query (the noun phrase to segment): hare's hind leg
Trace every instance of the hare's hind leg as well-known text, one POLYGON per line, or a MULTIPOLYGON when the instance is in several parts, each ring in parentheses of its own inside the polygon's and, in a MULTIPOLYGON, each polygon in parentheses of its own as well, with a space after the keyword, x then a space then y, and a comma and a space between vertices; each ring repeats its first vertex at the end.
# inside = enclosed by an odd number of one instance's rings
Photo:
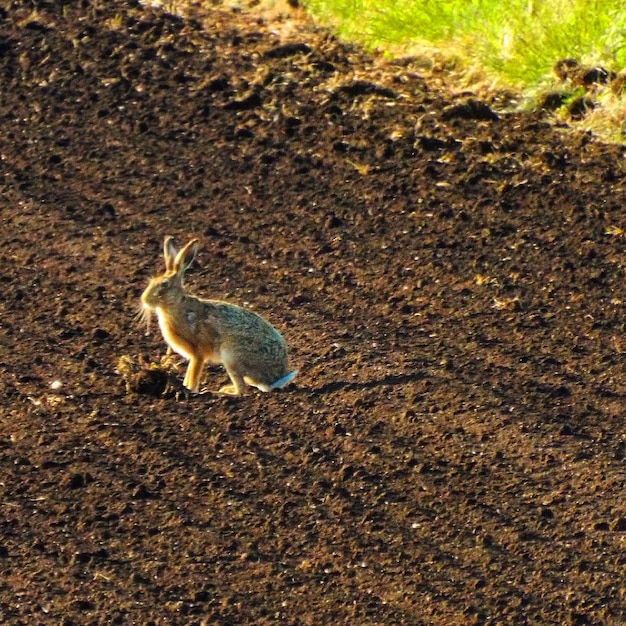
POLYGON ((243 377, 239 374, 232 370, 227 367, 226 369, 229 376, 233 384, 231 385, 224 386, 220 388, 219 393, 230 395, 241 396, 243 393, 244 385, 244 381, 243 377))
POLYGON ((201 376, 204 363, 201 359, 192 356, 189 361, 189 363, 183 383, 184 386, 192 391, 192 392, 197 393, 199 389, 200 378, 201 376))

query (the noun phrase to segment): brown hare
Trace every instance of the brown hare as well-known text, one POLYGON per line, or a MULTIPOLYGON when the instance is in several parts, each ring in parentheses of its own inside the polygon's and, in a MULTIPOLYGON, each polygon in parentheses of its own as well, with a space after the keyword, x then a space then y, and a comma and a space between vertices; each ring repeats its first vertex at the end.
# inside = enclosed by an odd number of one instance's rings
POLYGON ((204 300, 186 293, 183 284, 184 273, 192 263, 198 250, 198 239, 193 239, 179 251, 175 247, 173 237, 167 235, 164 242, 165 273, 152 279, 140 298, 147 316, 152 312, 156 312, 163 337, 171 348, 189 361, 183 384, 193 392, 198 392, 203 367, 208 362, 223 364, 233 384, 220 388, 219 393, 240 396, 244 389, 244 382, 265 392, 284 387, 296 377, 297 370, 289 370, 286 341, 271 324, 255 313, 239 306, 218 300, 204 300))

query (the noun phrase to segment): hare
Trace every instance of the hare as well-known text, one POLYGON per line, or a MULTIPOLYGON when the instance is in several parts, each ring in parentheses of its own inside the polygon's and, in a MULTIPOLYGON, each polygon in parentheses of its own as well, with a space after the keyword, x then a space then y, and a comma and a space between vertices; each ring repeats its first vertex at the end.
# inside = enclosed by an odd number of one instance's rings
POLYGON ((198 249, 198 239, 193 239, 179 251, 175 248, 173 236, 166 236, 164 242, 165 273, 152 279, 140 298, 148 320, 151 313, 156 312, 163 337, 171 348, 189 361, 183 385, 193 392, 198 392, 203 367, 208 362, 223 364, 233 384, 220 388, 219 393, 239 396, 243 394, 244 382, 265 392, 284 387, 296 377, 297 370, 289 370, 286 342, 278 331, 267 321, 255 313, 239 306, 218 300, 204 300, 186 293, 183 284, 184 274, 193 261, 198 249))

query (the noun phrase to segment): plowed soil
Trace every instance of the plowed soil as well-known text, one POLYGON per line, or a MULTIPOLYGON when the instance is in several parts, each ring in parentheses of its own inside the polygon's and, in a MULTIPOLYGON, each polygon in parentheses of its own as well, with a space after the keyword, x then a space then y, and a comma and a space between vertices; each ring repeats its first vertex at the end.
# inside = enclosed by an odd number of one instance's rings
MULTIPOLYGON (((4 624, 302 625, 625 624, 626 620, 626 449, 624 149, 549 124, 538 115, 509 114, 446 89, 445 79, 408 59, 393 62, 364 53, 309 25, 266 22, 245 12, 209 10, 205 20, 176 17, 119 0, 73 2, 11 2, 0 13, 0 529, 0 621, 4 624), (286 337, 299 377, 283 391, 230 398, 211 393, 228 381, 223 368, 208 367, 200 395, 162 394, 145 386, 134 387, 117 371, 119 359, 157 364, 167 348, 156 327, 148 336, 135 319, 140 293, 163 265, 161 250, 165 234, 201 240, 200 254, 187 279, 191 292, 248 306, 268 318, 286 337)), ((182 382, 184 363, 172 377, 182 382)))

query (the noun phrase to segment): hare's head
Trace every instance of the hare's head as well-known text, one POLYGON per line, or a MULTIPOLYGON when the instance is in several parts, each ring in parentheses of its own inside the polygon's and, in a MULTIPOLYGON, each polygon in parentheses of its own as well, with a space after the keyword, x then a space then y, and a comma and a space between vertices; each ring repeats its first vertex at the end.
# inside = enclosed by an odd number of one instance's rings
POLYGON ((167 309, 175 305, 183 297, 183 283, 184 273, 194 260, 198 247, 198 239, 193 239, 179 251, 175 248, 173 236, 166 236, 164 242, 165 273, 152 279, 140 298, 145 310, 153 311, 158 308, 167 309))

